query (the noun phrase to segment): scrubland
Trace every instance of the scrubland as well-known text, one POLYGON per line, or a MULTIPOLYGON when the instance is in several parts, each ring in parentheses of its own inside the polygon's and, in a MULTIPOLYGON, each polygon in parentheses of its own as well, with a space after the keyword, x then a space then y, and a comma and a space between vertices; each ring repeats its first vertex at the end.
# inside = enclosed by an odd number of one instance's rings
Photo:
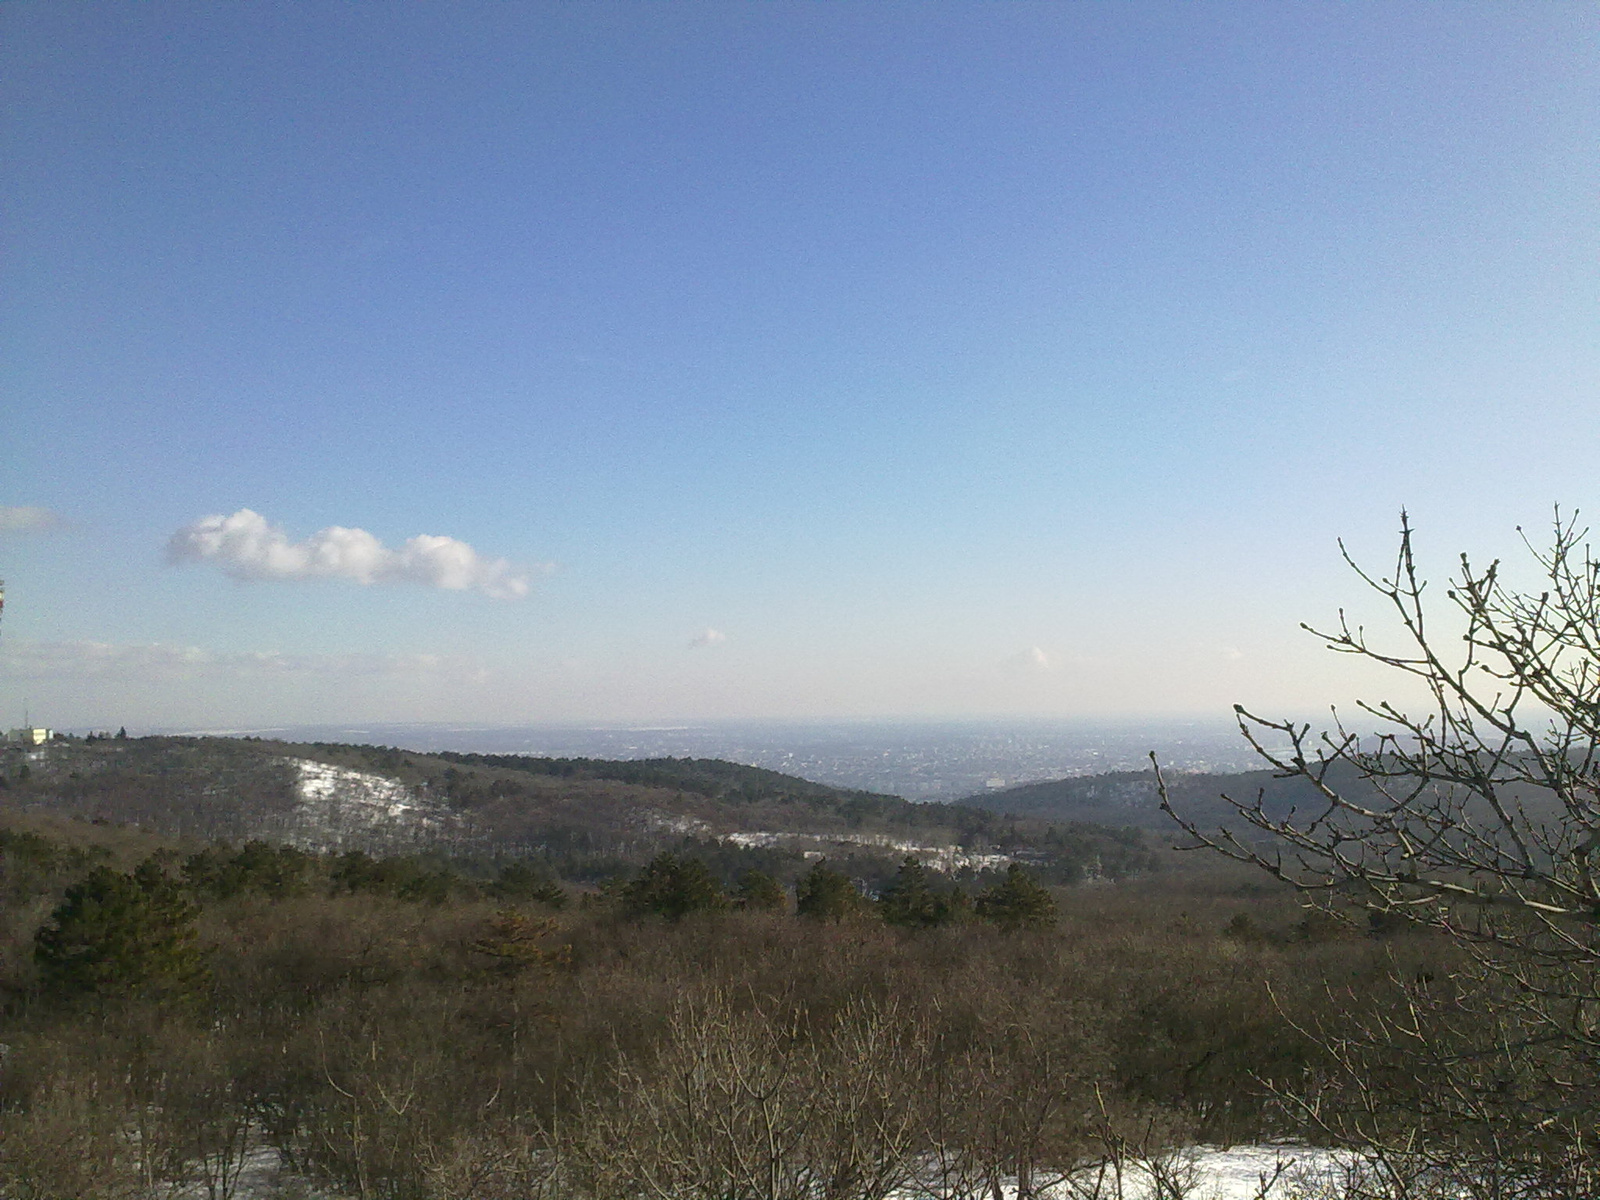
POLYGON ((625 889, 560 889, 510 873, 479 880, 413 862, 181 845, 111 826, 13 818, 0 847, 5 902, 0 974, 5 996, 0 1196, 136 1198, 182 1185, 214 1198, 234 1194, 242 1165, 270 1151, 305 1186, 358 1197, 835 1197, 1027 1195, 1084 1166, 1126 1164, 1180 1145, 1316 1136, 1291 1098, 1329 1068, 1322 1032, 1394 1003, 1394 980, 1447 974, 1449 947, 1414 931, 1339 927, 1243 871, 1204 861, 1125 883, 1055 889, 1056 921, 1010 926, 963 917, 929 929, 888 925, 869 903, 837 921, 731 906, 670 920, 628 907, 625 889), (131 940, 91 970, 80 959, 94 937, 131 940), (94 873, 143 885, 108 884, 87 898, 82 881, 94 873))

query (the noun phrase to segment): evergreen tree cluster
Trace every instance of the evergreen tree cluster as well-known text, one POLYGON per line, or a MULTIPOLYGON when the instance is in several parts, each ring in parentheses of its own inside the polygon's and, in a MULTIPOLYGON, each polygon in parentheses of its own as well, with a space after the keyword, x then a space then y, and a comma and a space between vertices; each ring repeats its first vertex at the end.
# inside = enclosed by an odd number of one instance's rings
MULTIPOLYGON (((252 842, 239 849, 212 847, 185 857, 175 876, 154 858, 125 873, 97 864, 70 887, 34 940, 33 957, 45 989, 55 995, 178 997, 193 991, 206 977, 194 926, 202 902, 224 902, 252 893, 273 901, 314 894, 367 893, 406 902, 439 905, 457 895, 481 895, 512 903, 534 901, 559 910, 567 896, 557 883, 526 862, 505 863, 491 881, 473 884, 448 868, 405 858, 376 859, 358 850, 324 858, 289 847, 252 842)), ((975 919, 1010 928, 1049 926, 1056 919, 1054 898, 1022 866, 1013 863, 1002 880, 973 898, 957 885, 937 883, 917 859, 907 856, 893 881, 873 901, 851 877, 818 860, 795 882, 794 911, 799 916, 828 924, 875 915, 888 925, 910 929, 934 928, 975 919)), ((784 884, 765 871, 746 869, 726 889, 704 862, 693 856, 665 853, 610 889, 624 914, 634 917, 656 916, 676 924, 692 914, 723 911, 782 912, 790 903, 784 884)), ((8 833, 0 841, 0 867, 14 873, 29 861, 83 867, 92 856, 70 851, 36 835, 8 833)))
MULTIPOLYGON (((818 860, 795 884, 795 912, 800 916, 831 923, 874 913, 888 925, 909 928, 933 928, 975 919, 992 922, 1005 928, 1042 927, 1055 923, 1056 909, 1052 895, 1021 865, 1012 863, 1003 879, 974 898, 956 884, 937 884, 917 858, 905 857, 894 880, 872 902, 849 876, 818 860)), ((633 916, 655 915, 676 922, 693 913, 734 908, 755 911, 778 911, 787 907, 787 894, 776 878, 757 870, 744 871, 731 891, 725 890, 707 866, 697 858, 663 852, 616 891, 624 911, 633 916)))
POLYGON ((182 886, 152 862, 146 862, 128 874, 102 866, 94 868, 83 880, 68 889, 63 901, 34 939, 34 959, 46 990, 57 995, 137 996, 160 998, 182 997, 204 981, 204 963, 194 922, 199 909, 182 886))

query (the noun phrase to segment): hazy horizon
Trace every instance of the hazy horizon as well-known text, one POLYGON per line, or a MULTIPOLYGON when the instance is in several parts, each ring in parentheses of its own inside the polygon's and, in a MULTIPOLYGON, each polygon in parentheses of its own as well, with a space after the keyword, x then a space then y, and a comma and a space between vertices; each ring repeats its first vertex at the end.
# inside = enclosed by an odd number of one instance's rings
POLYGON ((440 751, 595 759, 716 758, 770 769, 823 783, 926 800, 946 801, 1024 783, 1109 772, 1147 770, 1152 751, 1167 772, 1231 772, 1265 767, 1231 723, 1216 721, 982 718, 953 720, 875 718, 854 721, 757 719, 646 724, 474 725, 439 723, 296 725, 222 729, 129 729, 130 736, 153 734, 258 737, 296 743, 315 742, 388 746, 425 753, 440 751))
POLYGON ((3 442, 0 446, 0 721, 72 728, 771 720, 1227 719, 1234 702, 1273 716, 1393 697, 1390 685, 1299 630, 1339 614, 1387 628, 1338 553, 1384 571, 1406 506, 1437 595, 1459 552, 1515 558, 1560 505, 1587 505, 1600 429, 1600 11, 1591 5, 1073 4, 126 5, 20 2, 0 6, 3 442))

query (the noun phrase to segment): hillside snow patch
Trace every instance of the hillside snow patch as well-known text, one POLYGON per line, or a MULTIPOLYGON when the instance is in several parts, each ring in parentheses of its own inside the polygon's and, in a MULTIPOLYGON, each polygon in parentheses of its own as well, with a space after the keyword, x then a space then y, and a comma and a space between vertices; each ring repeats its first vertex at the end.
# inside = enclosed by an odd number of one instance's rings
POLYGON ((296 773, 296 792, 299 798, 289 839, 307 848, 390 850, 423 841, 440 832, 448 813, 443 806, 390 777, 306 759, 289 759, 296 773))
POLYGON ((823 856, 829 847, 862 846, 893 851, 900 855, 916 858, 924 867, 947 874, 962 870, 991 871, 1004 869, 1014 861, 1013 856, 996 853, 975 853, 956 845, 925 845, 897 839, 885 834, 860 834, 844 833, 816 834, 761 831, 744 831, 727 834, 720 840, 744 848, 782 847, 802 850, 808 858, 823 856))

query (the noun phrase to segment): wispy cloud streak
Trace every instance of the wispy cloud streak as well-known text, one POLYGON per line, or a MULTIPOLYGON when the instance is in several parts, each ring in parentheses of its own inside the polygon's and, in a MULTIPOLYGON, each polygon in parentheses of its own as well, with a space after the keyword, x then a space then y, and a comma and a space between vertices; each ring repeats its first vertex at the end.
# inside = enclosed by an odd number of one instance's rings
POLYGON ((78 681, 120 679, 144 681, 210 679, 222 681, 259 680, 270 677, 307 676, 322 678, 390 677, 395 678, 429 677, 481 682, 491 674, 483 664, 458 657, 429 654, 297 654, 278 652, 218 652, 197 647, 164 643, 114 644, 86 641, 60 642, 22 642, 12 642, 0 664, 0 676, 21 679, 78 681))
POLYGON ((1015 672, 1039 673, 1052 671, 1055 665, 1050 655, 1039 646, 1034 645, 1010 657, 1002 664, 1005 669, 1015 672))
POLYGON ((69 522, 59 514, 47 508, 35 506, 0 506, 0 534, 11 533, 43 533, 60 531, 68 528, 69 522))

